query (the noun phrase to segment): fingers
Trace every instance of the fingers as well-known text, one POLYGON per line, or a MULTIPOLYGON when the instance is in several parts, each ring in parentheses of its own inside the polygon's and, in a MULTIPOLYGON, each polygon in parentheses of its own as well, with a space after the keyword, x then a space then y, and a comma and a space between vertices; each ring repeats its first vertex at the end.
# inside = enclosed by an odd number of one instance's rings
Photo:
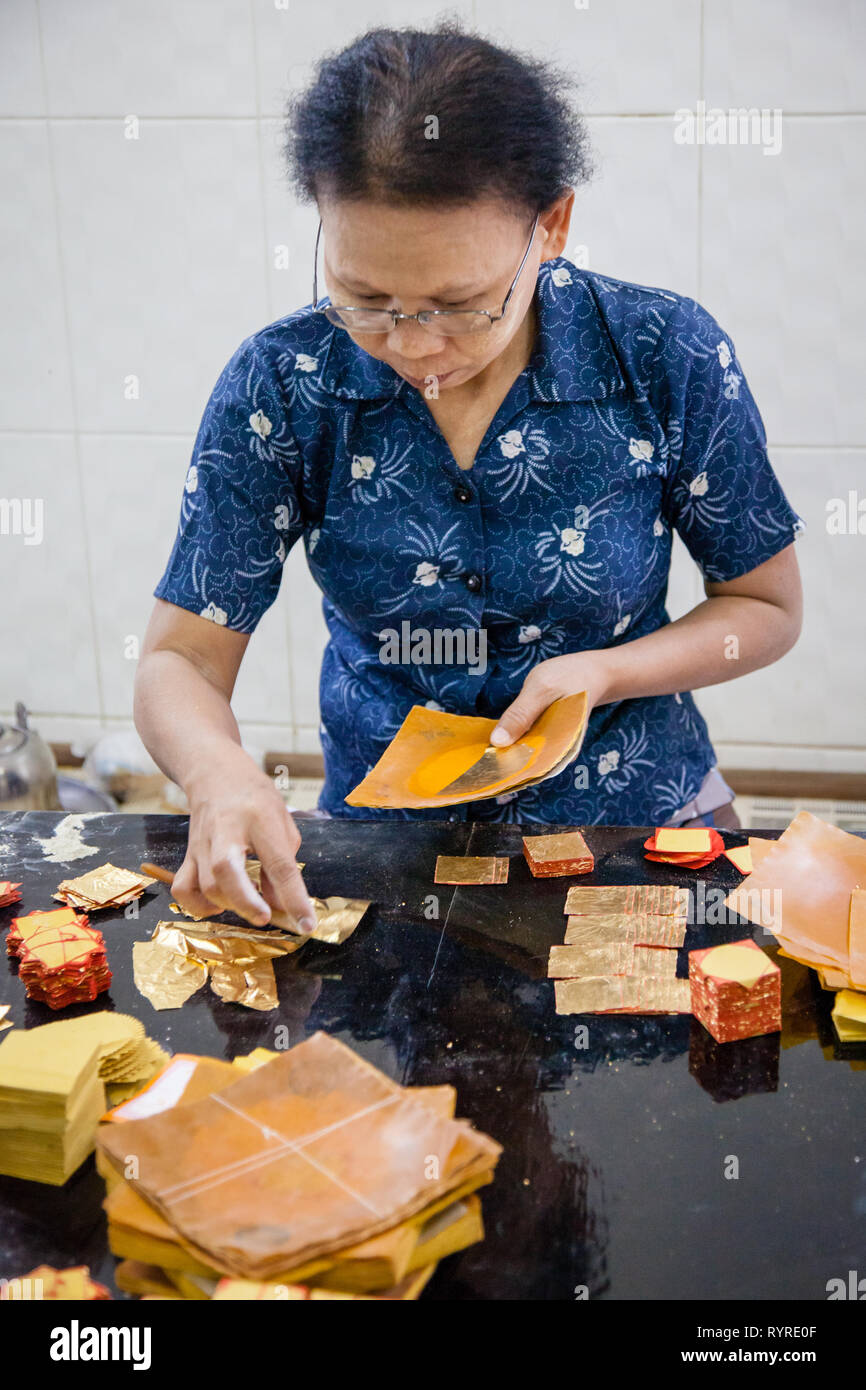
POLYGON ((538 681, 533 682, 531 672, 516 700, 504 711, 490 737, 490 744, 497 747, 504 747, 514 742, 527 731, 557 695, 538 681))
POLYGON ((209 902, 217 904, 220 911, 232 911, 254 925, 265 926, 271 919, 270 906, 255 888, 246 871, 246 845, 235 843, 211 846, 210 854, 199 861, 198 872, 200 890, 209 902))
POLYGON ((269 823, 256 833, 254 846, 262 865, 262 892, 268 903, 287 915, 305 934, 313 931, 316 924, 314 909, 294 856, 301 841, 293 821, 283 807, 284 825, 269 823))
POLYGON ((305 934, 315 930, 315 912, 294 858, 301 838, 279 794, 265 779, 256 775, 247 787, 240 786, 229 803, 220 787, 219 798, 203 798, 200 805, 192 805, 188 853, 172 885, 178 903, 190 914, 201 917, 229 911, 258 927, 270 923, 274 912, 284 915, 292 929, 305 934), (246 870, 246 858, 251 851, 262 863, 262 893, 257 891, 246 870))
POLYGON ((175 875, 171 885, 172 894, 180 907, 190 916, 201 918, 218 913, 222 910, 218 904, 211 902, 204 896, 199 887, 198 872, 195 856, 188 852, 181 867, 175 875))

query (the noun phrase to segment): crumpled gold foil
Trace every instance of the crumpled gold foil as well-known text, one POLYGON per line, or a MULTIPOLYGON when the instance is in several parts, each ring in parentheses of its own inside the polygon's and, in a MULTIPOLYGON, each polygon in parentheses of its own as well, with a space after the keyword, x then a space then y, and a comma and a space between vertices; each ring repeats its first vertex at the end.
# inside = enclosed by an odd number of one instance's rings
MULTIPOLYGON (((213 927, 223 938, 233 932, 240 935, 245 939, 278 940, 284 943, 284 953, 298 949, 306 940, 311 939, 330 944, 341 944, 351 936, 370 904, 369 900, 348 899, 336 896, 323 899, 311 898, 316 920, 316 928, 312 933, 302 934, 291 916, 276 910, 272 911, 272 926, 260 929, 238 924, 213 923, 204 918, 190 917, 195 923, 213 927)), ((184 910, 175 903, 170 903, 170 910, 181 915, 184 910)))
POLYGON ((286 933, 268 933, 208 922, 180 923, 158 922, 151 941, 135 943, 133 952, 135 984, 157 1009, 178 1008, 210 978, 212 989, 222 998, 261 1010, 277 1008, 278 1000, 271 959, 297 950, 302 942, 286 933))
POLYGON ((134 977, 137 988, 157 1009, 178 1008, 210 978, 211 988, 220 998, 259 1010, 271 1010, 279 1006, 272 959, 298 951, 309 938, 329 944, 342 944, 354 931, 370 905, 369 901, 334 896, 312 900, 318 925, 310 937, 277 928, 261 929, 209 920, 158 921, 151 941, 134 944, 134 977))
POLYGON ((370 904, 368 900, 349 899, 337 896, 331 896, 324 899, 312 898, 317 924, 315 929, 308 938, 329 944, 341 944, 350 937, 360 922, 370 904))
POLYGON ((207 968, 184 952, 174 951, 165 940, 133 943, 134 980, 137 988, 157 1010, 178 1008, 207 981, 207 968))
POLYGON ((228 962, 218 962, 211 966, 210 975, 211 989, 221 998, 255 1009, 265 1011, 277 1008, 278 1004, 276 982, 271 961, 267 958, 243 964, 228 962))

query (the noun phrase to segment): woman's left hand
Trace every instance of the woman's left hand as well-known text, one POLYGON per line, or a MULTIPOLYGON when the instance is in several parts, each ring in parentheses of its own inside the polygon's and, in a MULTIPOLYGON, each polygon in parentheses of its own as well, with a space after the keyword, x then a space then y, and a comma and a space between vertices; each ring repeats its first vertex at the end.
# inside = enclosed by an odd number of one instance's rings
POLYGON ((505 746, 512 743, 525 733, 551 703, 564 696, 586 691, 589 714, 595 705, 605 703, 608 689, 607 651, 597 651, 562 655, 540 662, 527 675, 519 695, 504 711, 490 737, 490 743, 496 746, 505 746))

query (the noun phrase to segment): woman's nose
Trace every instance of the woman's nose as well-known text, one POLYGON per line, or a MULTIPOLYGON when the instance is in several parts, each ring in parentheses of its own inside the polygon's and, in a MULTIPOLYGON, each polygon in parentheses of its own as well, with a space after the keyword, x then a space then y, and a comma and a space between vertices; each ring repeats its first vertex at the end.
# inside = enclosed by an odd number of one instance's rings
POLYGON ((445 343, 444 336, 436 333, 418 324, 417 320, 401 318, 387 335, 387 345, 390 350, 407 359, 426 358, 435 355, 443 350, 445 343))

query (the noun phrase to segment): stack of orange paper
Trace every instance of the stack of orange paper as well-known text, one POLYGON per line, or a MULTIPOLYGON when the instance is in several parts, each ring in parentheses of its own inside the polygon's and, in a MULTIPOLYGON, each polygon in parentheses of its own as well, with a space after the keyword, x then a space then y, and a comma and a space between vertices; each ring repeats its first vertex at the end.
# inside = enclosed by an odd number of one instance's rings
POLYGON ((19 973, 29 998, 46 1003, 53 1011, 73 1003, 93 1000, 100 992, 109 989, 112 977, 108 966, 102 934, 88 925, 87 917, 68 908, 45 912, 35 911, 25 916, 13 919, 7 939, 7 953, 20 959, 19 973))
POLYGON ((866 990, 866 876, 866 840, 846 832, 806 812, 800 812, 766 853, 755 869, 726 899, 726 906, 752 922, 773 932, 786 954, 816 969, 829 987, 866 990))
POLYGON ((21 884, 8 881, 0 881, 0 907, 4 907, 15 903, 21 901, 21 895, 19 891, 21 884))
POLYGON ((472 1193, 490 1180, 501 1149, 465 1122, 453 1119, 454 1093, 450 1087, 407 1089, 395 1084, 334 1039, 319 1033, 286 1053, 268 1055, 239 1078, 235 1066, 209 1059, 177 1058, 149 1090, 117 1111, 98 1139, 98 1166, 111 1187, 106 1201, 111 1249, 143 1268, 122 1268, 125 1281, 141 1278, 167 1278, 184 1298, 213 1298, 221 1275, 259 1284, 310 1285, 350 1293, 391 1289, 390 1297, 414 1298, 438 1259, 481 1238, 480 1208, 472 1193), (141 1177, 125 1177, 124 1153, 139 1156, 141 1177), (398 1293, 393 1289, 411 1274, 415 1281, 398 1293))
POLYGON ((689 829, 661 827, 644 844, 646 859, 656 862, 669 863, 693 869, 704 867, 724 853, 724 841, 717 830, 707 827, 689 829))

